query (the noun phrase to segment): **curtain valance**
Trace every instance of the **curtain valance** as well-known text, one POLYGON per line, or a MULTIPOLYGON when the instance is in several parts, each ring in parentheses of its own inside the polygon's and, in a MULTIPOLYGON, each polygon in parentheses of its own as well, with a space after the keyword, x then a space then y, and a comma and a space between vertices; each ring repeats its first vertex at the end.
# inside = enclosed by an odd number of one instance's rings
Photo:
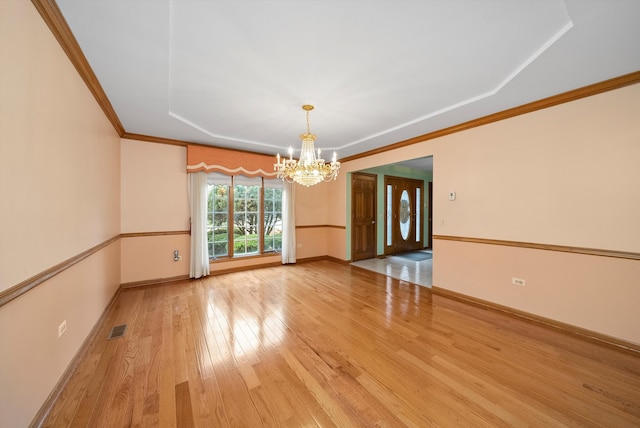
POLYGON ((272 156, 220 148, 195 145, 187 145, 187 172, 196 172, 200 171, 209 172, 217 172, 229 175, 242 175, 250 177, 257 177, 274 178, 276 174, 273 166, 276 159, 272 156))

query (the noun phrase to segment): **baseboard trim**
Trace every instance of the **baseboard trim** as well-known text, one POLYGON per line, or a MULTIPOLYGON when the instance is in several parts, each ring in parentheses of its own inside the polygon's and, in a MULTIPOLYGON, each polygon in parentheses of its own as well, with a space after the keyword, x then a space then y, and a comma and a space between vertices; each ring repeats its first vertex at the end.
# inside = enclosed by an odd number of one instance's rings
MULTIPOLYGON (((283 266, 287 266, 285 263, 284 265, 280 262, 271 262, 267 263, 259 264, 248 266, 244 266, 212 271, 210 275, 212 276, 224 274, 251 270, 256 269, 272 267, 283 266)), ((349 264, 345 261, 334 257, 324 255, 326 256, 321 256, 302 258, 296 260, 295 264, 301 264, 319 261, 324 261, 326 260, 342 264, 349 264)))
POLYGON ((340 225, 323 224, 320 224, 316 225, 296 225, 295 228, 296 230, 300 229, 319 228, 331 228, 342 229, 346 229, 346 226, 340 225))
POLYGON ((98 333, 121 291, 121 288, 117 288, 114 294, 98 319, 86 337, 78 350, 53 389, 30 424, 29 428, 37 428, 41 427, 50 413, 65 388, 77 369, 80 363, 86 356, 95 341, 98 337, 98 333))
POLYGON ((636 355, 640 354, 640 344, 627 341, 555 320, 488 301, 464 294, 442 288, 434 285, 430 290, 433 294, 459 301, 469 304, 498 312, 550 328, 605 346, 636 355))
POLYGON ((330 256, 326 256, 326 259, 333 262, 344 265, 348 265, 351 263, 350 260, 344 260, 330 256))
POLYGON ((181 275, 179 276, 171 277, 154 279, 132 282, 124 283, 120 285, 120 288, 125 289, 133 288, 150 286, 167 284, 176 282, 189 281, 190 279, 189 275, 181 275))
MULTIPOLYGON (((141 281, 131 282, 121 284, 120 288, 124 289, 153 286, 158 285, 163 285, 171 283, 194 280, 187 275, 182 275, 180 276, 154 279, 141 281)), ((256 264, 248 266, 241 266, 215 270, 211 270, 209 276, 216 276, 226 274, 252 270, 256 269, 283 266, 280 260, 276 262, 271 262, 256 264)), ((318 261, 328 260, 340 264, 348 264, 348 262, 331 256, 318 256, 316 257, 312 257, 297 259, 296 264, 300 264, 318 261)))
POLYGON ((280 260, 276 262, 270 262, 252 265, 246 266, 230 267, 232 268, 221 269, 210 272, 210 276, 214 276, 245 271, 256 269, 272 267, 281 266, 282 264, 280 260))
POLYGON ((307 263, 319 261, 329 261, 345 265, 349 265, 349 262, 341 259, 326 255, 322 256, 320 256, 304 258, 300 259, 297 260, 297 263, 307 263))

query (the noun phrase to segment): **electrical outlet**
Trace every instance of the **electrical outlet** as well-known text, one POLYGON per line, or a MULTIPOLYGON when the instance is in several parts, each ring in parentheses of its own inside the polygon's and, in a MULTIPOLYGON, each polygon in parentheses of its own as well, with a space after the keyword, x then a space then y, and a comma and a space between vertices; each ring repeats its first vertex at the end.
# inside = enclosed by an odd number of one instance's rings
POLYGON ((521 286, 525 286, 526 285, 526 281, 525 280, 520 278, 514 278, 516 277, 512 278, 512 284, 521 286))
POLYGON ((178 250, 174 250, 174 261, 178 261, 182 260, 182 256, 180 255, 178 250))
POLYGON ((297 243, 296 248, 301 248, 303 245, 301 243, 297 243))
POLYGON ((65 335, 66 329, 66 320, 64 320, 58 327, 58 335, 59 339, 64 333, 65 335))

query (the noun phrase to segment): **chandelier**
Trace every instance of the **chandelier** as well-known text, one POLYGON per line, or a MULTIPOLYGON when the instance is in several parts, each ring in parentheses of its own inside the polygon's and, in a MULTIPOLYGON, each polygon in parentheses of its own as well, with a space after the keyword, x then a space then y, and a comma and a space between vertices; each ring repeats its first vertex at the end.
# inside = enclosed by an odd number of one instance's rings
POLYGON ((309 112, 315 108, 311 105, 303 105, 302 109, 306 111, 306 120, 307 126, 306 133, 300 135, 302 146, 301 152, 299 160, 293 159, 293 149, 289 147, 289 159, 283 158, 282 161, 279 152, 277 155, 277 161, 274 165, 274 169, 277 173, 277 177, 290 182, 294 182, 309 187, 323 181, 327 182, 336 179, 341 164, 336 159, 336 154, 334 151, 331 163, 325 163, 324 159, 320 158, 321 150, 317 150, 317 158, 315 153, 314 143, 316 136, 310 133, 309 116, 309 112))

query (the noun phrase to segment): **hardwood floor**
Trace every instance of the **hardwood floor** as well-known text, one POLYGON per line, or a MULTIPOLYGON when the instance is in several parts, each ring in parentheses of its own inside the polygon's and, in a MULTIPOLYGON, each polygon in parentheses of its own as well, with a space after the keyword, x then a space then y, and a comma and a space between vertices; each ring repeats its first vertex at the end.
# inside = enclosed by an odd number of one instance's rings
POLYGON ((428 289, 372 272, 326 261, 228 274, 190 282, 122 291, 92 347, 45 421, 45 426, 102 427, 134 426, 225 427, 289 426, 293 427, 346 426, 600 426, 611 427, 640 426, 640 356, 605 347, 511 317, 432 294, 428 289), (124 338, 106 340, 113 325, 128 324, 124 338))

